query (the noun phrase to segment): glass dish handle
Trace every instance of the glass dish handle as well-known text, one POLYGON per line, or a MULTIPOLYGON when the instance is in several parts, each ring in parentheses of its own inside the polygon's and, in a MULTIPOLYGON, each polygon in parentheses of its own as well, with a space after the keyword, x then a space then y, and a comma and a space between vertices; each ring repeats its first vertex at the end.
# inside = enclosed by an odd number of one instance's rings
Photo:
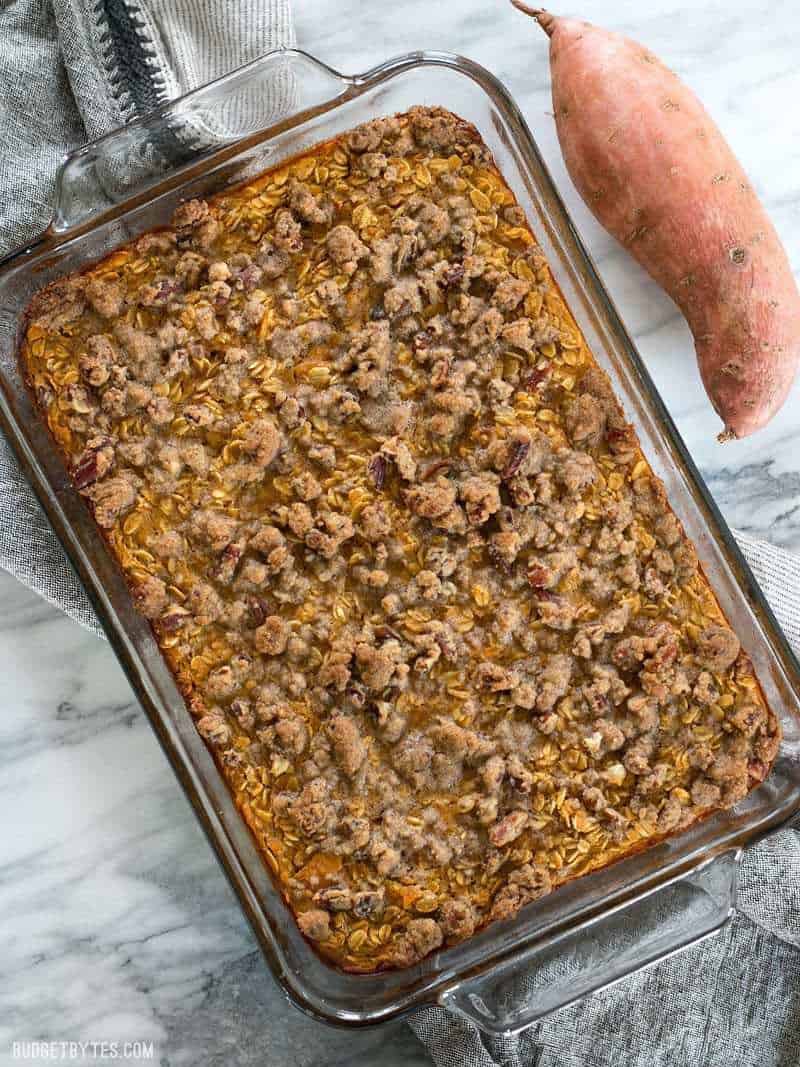
POLYGON ((544 1016, 720 931, 734 914, 737 870, 741 850, 731 850, 714 857, 664 886, 643 893, 569 931, 549 939, 545 946, 531 946, 483 976, 466 980, 446 990, 438 1000, 441 1007, 497 1037, 520 1032, 544 1016))
MULTIPOLYGON (((48 232, 62 234, 111 211, 117 204, 158 187, 159 193, 181 185, 192 171, 202 172, 212 157, 219 156, 220 161, 243 150, 249 138, 254 145, 268 141, 284 123, 294 124, 331 109, 363 79, 344 76, 301 51, 281 48, 178 99, 166 103, 149 114, 76 150, 64 160, 57 177, 54 214, 48 232)), ((259 158, 264 167, 271 165, 268 151, 259 158)))

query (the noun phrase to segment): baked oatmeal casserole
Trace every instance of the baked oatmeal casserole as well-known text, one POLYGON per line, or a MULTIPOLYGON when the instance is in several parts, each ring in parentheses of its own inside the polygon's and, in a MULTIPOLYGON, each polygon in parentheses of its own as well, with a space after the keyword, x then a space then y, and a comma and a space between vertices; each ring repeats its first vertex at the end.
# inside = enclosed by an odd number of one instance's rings
POLYGON ((778 723, 610 389, 573 321, 523 214, 474 129, 441 109, 418 109, 370 123, 219 196, 179 205, 169 229, 144 235, 89 270, 46 287, 32 303, 21 355, 23 369, 53 436, 124 574, 301 930, 327 958, 349 971, 405 966, 583 875, 741 800, 768 772, 780 742, 778 723))

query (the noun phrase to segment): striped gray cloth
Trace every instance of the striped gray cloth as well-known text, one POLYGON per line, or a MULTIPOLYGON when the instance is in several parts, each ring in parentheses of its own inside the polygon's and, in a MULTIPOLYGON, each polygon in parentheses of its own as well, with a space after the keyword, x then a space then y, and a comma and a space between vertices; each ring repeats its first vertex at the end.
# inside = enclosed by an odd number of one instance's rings
MULTIPOLYGON (((796 1067, 800 1062, 800 837, 788 827, 745 855, 740 882, 740 913, 723 934, 613 988, 553 1015, 520 1036, 502 1041, 487 1041, 472 1027, 434 1008, 417 1014, 410 1023, 440 1067, 523 1067, 796 1067)), ((279 44, 294 43, 288 0, 0 0, 0 254, 30 239, 49 219, 54 172, 66 151, 279 44)), ((0 440, 0 565, 85 626, 100 632, 92 609, 5 444, 0 440)), ((800 650, 800 561, 772 546, 740 536, 740 543, 796 650, 800 650)))

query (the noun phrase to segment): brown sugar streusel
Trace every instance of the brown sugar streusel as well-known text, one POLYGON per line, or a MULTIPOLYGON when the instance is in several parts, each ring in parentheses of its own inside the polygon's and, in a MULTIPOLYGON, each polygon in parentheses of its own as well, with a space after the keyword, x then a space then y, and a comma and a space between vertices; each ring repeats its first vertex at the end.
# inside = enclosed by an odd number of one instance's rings
POLYGON ((183 203, 168 229, 140 237, 87 272, 52 284, 35 298, 21 355, 24 370, 58 446, 120 565, 301 929, 325 956, 350 971, 405 966, 583 875, 736 802, 766 776, 779 746, 779 725, 609 387, 573 321, 518 205, 473 128, 441 109, 418 109, 371 123, 212 200, 183 203))

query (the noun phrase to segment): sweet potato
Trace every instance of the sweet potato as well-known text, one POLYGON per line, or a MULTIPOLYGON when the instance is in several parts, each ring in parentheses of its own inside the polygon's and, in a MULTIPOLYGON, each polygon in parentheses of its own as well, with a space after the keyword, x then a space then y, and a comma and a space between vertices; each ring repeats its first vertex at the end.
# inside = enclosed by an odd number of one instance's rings
POLYGON ((764 426, 780 408, 790 389, 800 357, 800 296, 784 249, 770 219, 726 141, 696 96, 656 56, 634 41, 574 19, 561 18, 514 0, 514 5, 534 17, 549 36, 553 107, 559 140, 569 174, 586 203, 603 226, 624 245, 679 306, 692 330, 701 377, 711 402, 726 426, 719 439, 744 437, 764 426))

